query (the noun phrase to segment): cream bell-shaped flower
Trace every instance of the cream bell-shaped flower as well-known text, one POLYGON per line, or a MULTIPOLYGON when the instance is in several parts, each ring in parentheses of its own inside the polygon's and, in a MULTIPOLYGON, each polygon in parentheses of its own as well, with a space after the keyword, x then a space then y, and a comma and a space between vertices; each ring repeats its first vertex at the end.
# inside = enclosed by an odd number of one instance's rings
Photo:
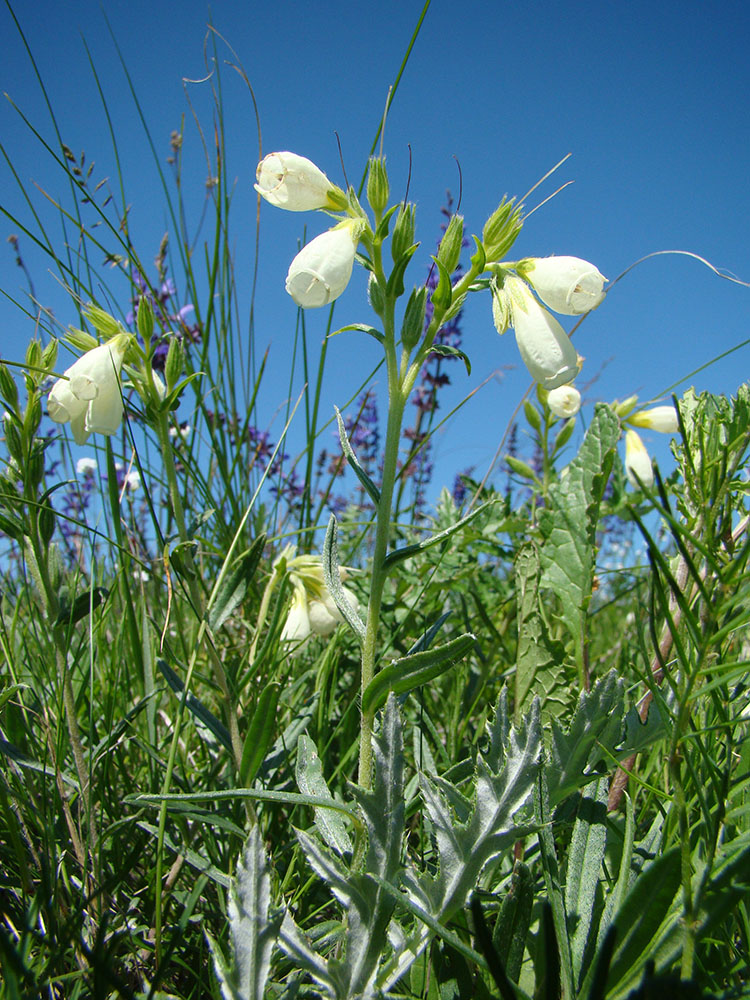
POLYGON ((579 391, 572 385, 562 385, 549 391, 547 399, 547 404, 551 412, 556 416, 563 418, 569 418, 574 416, 579 412, 581 404, 581 396, 579 391))
POLYGON ((83 445, 91 433, 115 434, 119 427, 123 413, 120 373, 131 335, 123 333, 86 353, 64 372, 65 377, 57 380, 49 394, 48 401, 48 412, 51 419, 59 423, 69 422, 76 444, 83 445))
POLYGON ((298 306, 305 308, 316 308, 324 306, 338 298, 344 291, 351 277, 355 255, 362 224, 356 220, 348 220, 340 225, 316 237, 299 252, 290 265, 286 281, 286 290, 298 306))
POLYGON ((566 315, 579 315, 596 308, 604 298, 603 285, 607 280, 593 264, 573 256, 553 256, 542 258, 530 258, 518 263, 517 272, 530 283, 545 304, 554 311, 566 315))
POLYGON ((673 405, 662 405, 634 413, 627 418, 628 422, 634 426, 650 429, 665 433, 673 434, 679 430, 678 413, 673 405))
POLYGON ((504 282, 504 290, 509 294, 512 321, 520 354, 533 379, 546 389, 551 390, 574 381, 580 369, 578 355, 569 337, 556 319, 540 305, 524 281, 514 276, 507 276, 504 282))
POLYGON ((654 480, 653 468, 650 457, 638 433, 631 429, 627 429, 625 433, 626 449, 625 468, 628 479, 633 486, 637 488, 643 486, 649 489, 653 486, 654 480))
POLYGON ((345 201, 345 196, 311 160, 291 152, 283 151, 269 154, 259 163, 256 172, 257 183, 253 186, 265 200, 276 207, 291 211, 305 211, 319 209, 341 209, 345 201))
POLYGON ((303 586, 293 586, 292 601, 280 638, 281 643, 300 645, 308 638, 311 632, 311 626, 306 593, 303 586))

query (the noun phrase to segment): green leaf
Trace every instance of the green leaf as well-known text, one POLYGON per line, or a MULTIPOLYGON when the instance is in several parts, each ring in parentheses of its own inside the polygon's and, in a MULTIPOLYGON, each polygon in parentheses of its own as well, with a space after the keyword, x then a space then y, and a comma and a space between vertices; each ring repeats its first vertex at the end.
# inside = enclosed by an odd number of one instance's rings
POLYGON ((388 279, 386 289, 386 296, 389 298, 397 298, 404 294, 404 277, 405 271, 413 255, 420 244, 417 243, 410 246, 396 261, 392 272, 388 279))
MULTIPOLYGON (((301 793, 322 798, 329 798, 334 801, 323 775, 321 763, 315 744, 308 736, 303 734, 299 737, 297 749, 296 780, 301 793)), ((327 844, 340 855, 352 852, 352 844, 341 812, 315 806, 314 815, 316 827, 327 844)))
POLYGON ((516 861, 513 868, 510 887, 502 902, 492 935, 493 944, 509 978, 515 982, 519 979, 531 919, 534 896, 534 882, 529 867, 521 861, 516 861))
POLYGON ((544 541, 541 553, 543 575, 541 584, 560 595, 560 616, 574 640, 577 662, 581 664, 583 656, 584 627, 588 606, 592 596, 596 551, 596 528, 600 505, 611 469, 620 432, 620 423, 613 411, 604 404, 597 404, 594 417, 575 459, 567 466, 559 480, 550 487, 548 505, 540 511, 539 522, 544 541))
POLYGON ((279 684, 271 682, 265 686, 259 697, 245 738, 240 769, 240 781, 246 788, 251 786, 265 757, 276 727, 277 720, 276 713, 281 688, 279 684))
POLYGON ((60 610, 54 625, 74 624, 87 616, 90 612, 99 607, 109 595, 109 591, 102 587, 95 587, 81 593, 76 597, 71 605, 64 601, 60 600, 60 610))
POLYGON ((366 628, 358 613, 351 605, 347 599, 341 583, 337 547, 337 525, 335 515, 331 514, 324 541, 322 556, 322 565, 325 584, 333 599, 338 609, 360 640, 364 640, 366 628))
POLYGON ((393 551, 386 556, 383 562, 383 567, 387 572, 396 564, 448 539, 456 532, 469 523, 482 512, 497 503, 501 502, 500 497, 488 501, 475 508, 462 518, 442 531, 421 541, 393 551))
POLYGON ((362 710, 366 713, 372 710, 376 710, 384 704, 390 691, 397 695, 405 693, 435 678, 459 662, 474 645, 477 637, 468 632, 445 644, 394 660, 390 664, 379 671, 362 694, 362 710))
POLYGON ((207 611, 207 622, 212 631, 218 630, 244 600, 249 585, 255 573, 265 546, 266 536, 263 532, 253 542, 250 547, 234 560, 231 567, 224 577, 219 587, 212 605, 207 611))
POLYGON ((450 274, 444 265, 437 257, 433 256, 432 258, 439 272, 438 283, 431 296, 431 300, 435 309, 440 310, 446 310, 450 307, 452 300, 452 286, 450 274))
MULTIPOLYGON (((195 695, 188 693, 185 703, 192 713, 219 741, 231 754, 232 750, 231 738, 229 732, 222 722, 213 715, 210 710, 203 705, 195 695)), ((158 658, 157 665, 170 687, 177 695, 181 695, 184 689, 184 684, 181 679, 165 660, 158 658)))
POLYGON ((328 335, 332 337, 344 332, 351 331, 356 331, 365 333, 377 340, 382 346, 385 342, 385 337, 381 332, 369 325, 359 323, 355 323, 344 326, 328 335))
POLYGON ((442 357, 459 358, 464 362, 468 375, 471 375, 471 366, 469 358, 463 351, 445 344, 433 344, 430 350, 430 354, 436 354, 442 357))
POLYGON ((569 930, 573 974, 577 983, 582 970, 584 955, 589 936, 594 905, 607 840, 607 802, 609 781, 607 777, 602 777, 596 782, 591 795, 584 795, 580 800, 569 850, 565 886, 565 906, 569 930))
POLYGON ((346 429, 338 407, 334 407, 336 415, 341 446, 345 456, 360 482, 376 506, 380 503, 380 491, 359 462, 346 434, 346 429))

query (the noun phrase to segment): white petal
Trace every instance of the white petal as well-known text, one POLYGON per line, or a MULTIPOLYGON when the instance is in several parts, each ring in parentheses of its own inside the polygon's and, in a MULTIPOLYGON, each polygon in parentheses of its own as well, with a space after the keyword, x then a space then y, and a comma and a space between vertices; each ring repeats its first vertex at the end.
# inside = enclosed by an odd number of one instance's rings
POLYGON ((569 418, 576 415, 580 411, 581 401, 580 393, 573 385, 563 385, 550 390, 547 399, 547 403, 551 412, 555 415, 561 418, 569 418))
POLYGON ((549 390, 573 381, 579 371, 578 355, 568 336, 558 321, 538 303, 526 284, 520 278, 507 277, 504 286, 511 296, 511 309, 517 344, 522 358, 534 380, 549 390))
POLYGON ((678 413, 673 405, 662 405, 635 413, 628 417, 628 422, 635 426, 651 429, 665 433, 675 433, 679 430, 678 413))
POLYGON ((532 285, 546 305, 556 312, 567 315, 579 315, 597 307, 605 297, 603 286, 607 279, 603 276, 593 264, 574 256, 554 256, 543 258, 534 258, 524 261, 519 271, 532 285))
POLYGON ((285 151, 268 154, 258 165, 256 173, 257 181, 255 188, 270 204, 291 211, 302 211, 333 207, 328 194, 336 188, 321 170, 310 160, 300 155, 285 151))
POLYGON ((348 224, 341 228, 333 229, 316 237, 299 252, 290 265, 286 281, 286 289, 298 306, 305 308, 315 308, 324 306, 338 298, 345 289, 351 277, 356 248, 353 226, 348 224))
POLYGON ((631 484, 637 488, 643 486, 650 489, 653 485, 654 479, 653 469, 650 457, 639 435, 629 428, 626 432, 626 448, 625 467, 627 476, 631 484))

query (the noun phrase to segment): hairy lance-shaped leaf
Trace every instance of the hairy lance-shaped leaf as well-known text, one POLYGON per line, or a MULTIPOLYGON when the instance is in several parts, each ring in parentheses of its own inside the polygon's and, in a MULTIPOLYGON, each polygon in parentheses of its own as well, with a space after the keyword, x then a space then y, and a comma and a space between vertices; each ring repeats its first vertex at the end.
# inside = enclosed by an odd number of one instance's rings
POLYGON ((576 457, 563 471, 559 481, 550 487, 547 507, 540 511, 539 522, 544 541, 541 552, 542 570, 542 585, 555 591, 560 597, 560 615, 574 640, 577 659, 582 662, 584 623, 592 593, 596 551, 595 537, 599 508, 614 459, 615 451, 620 434, 620 422, 614 412, 604 404, 597 404, 594 416, 576 457))

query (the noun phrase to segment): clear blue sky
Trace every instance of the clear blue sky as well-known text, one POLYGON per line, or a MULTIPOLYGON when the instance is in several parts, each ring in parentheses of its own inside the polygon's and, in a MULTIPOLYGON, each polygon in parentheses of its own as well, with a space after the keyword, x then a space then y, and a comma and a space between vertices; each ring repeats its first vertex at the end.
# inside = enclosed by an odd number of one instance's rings
MULTIPOLYGON (((394 190, 403 190, 412 149, 411 198, 418 203, 418 234, 424 243, 410 272, 414 283, 423 280, 438 231, 445 191, 458 192, 457 158, 463 174, 462 214, 476 233, 504 193, 520 196, 569 151, 573 156, 527 203, 528 209, 569 179, 575 182, 529 219, 513 255, 572 254, 592 260, 610 280, 647 252, 670 249, 691 250, 746 281, 750 279, 750 106, 748 102, 750 10, 745 2, 654 2, 506 4, 433 0, 388 120, 385 147, 394 190)), ((335 181, 342 182, 335 131, 340 137, 349 179, 358 180, 392 80, 421 10, 421 2, 278 4, 219 2, 211 9, 196 0, 110 0, 103 5, 132 77, 163 163, 171 134, 185 113, 186 184, 193 184, 196 222, 200 214, 205 177, 197 131, 191 121, 182 78, 205 78, 203 44, 208 18, 235 50, 252 83, 259 106, 264 150, 290 149, 314 159, 335 181)), ((584 323, 575 342, 587 360, 579 385, 605 367, 587 397, 607 400, 638 392, 647 400, 750 336, 750 289, 722 280, 692 259, 663 256, 637 267, 584 323)), ((98 2, 20 2, 14 8, 51 96, 65 143, 96 161, 96 177, 115 174, 108 128, 83 40, 88 47, 112 116, 123 164, 133 232, 143 260, 151 260, 168 225, 153 160, 98 2)), ((501 340, 493 329, 488 298, 478 297, 464 313, 464 346, 474 365, 470 379, 456 365, 443 413, 494 372, 515 364, 515 369, 488 384, 437 440, 438 478, 449 484, 455 471, 474 464, 481 475, 528 380, 510 334, 501 340)), ((322 218, 287 215, 262 205, 261 273, 256 320, 257 347, 271 346, 271 375, 263 401, 270 424, 285 393, 296 307, 283 290, 286 270, 305 222, 314 233, 326 227, 322 218)), ((223 70, 230 177, 236 178, 234 217, 238 276, 251 277, 255 213, 254 173, 259 148, 252 105, 238 74, 223 70)), ((46 220, 54 219, 34 183, 55 194, 64 190, 63 178, 6 100, 0 108, 0 140, 46 220)), ((48 140, 54 135, 33 69, 8 9, 1 7, 2 87, 48 140)), ((348 334, 332 341, 323 410, 342 404, 378 356, 376 343, 348 334)), ((750 375, 750 347, 745 347, 691 380, 698 387, 731 394, 750 375)), ((18 360, 32 330, 18 308, 0 298, 0 354, 18 360)), ((21 241, 39 296, 65 322, 75 318, 43 260, 21 241)), ((360 272, 336 307, 336 324, 371 321, 360 272)), ((18 299, 25 286, 5 237, 18 228, 2 216, 0 287, 18 299)), ((30 215, 5 163, 0 163, 0 204, 26 223, 30 215)), ((211 127, 208 85, 185 85, 206 127, 211 127)), ((322 337, 326 318, 323 310, 307 315, 311 338, 322 337)), ((647 441, 659 455, 664 450, 653 433, 647 441)))

